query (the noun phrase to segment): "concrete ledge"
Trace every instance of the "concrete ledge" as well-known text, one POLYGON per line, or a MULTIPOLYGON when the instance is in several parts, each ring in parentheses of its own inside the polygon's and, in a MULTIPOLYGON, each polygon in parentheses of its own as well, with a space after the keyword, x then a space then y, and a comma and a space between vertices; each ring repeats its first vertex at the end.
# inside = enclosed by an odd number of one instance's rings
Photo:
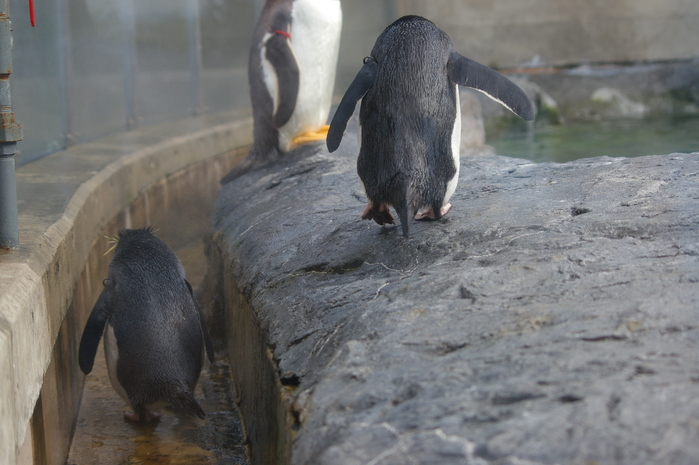
MULTIPOLYGON (((24 443, 29 421, 34 412, 62 327, 67 331, 66 315, 93 245, 106 225, 151 186, 186 167, 230 152, 251 142, 252 122, 238 113, 201 117, 120 134, 80 145, 19 168, 17 174, 20 217, 20 250, 0 252, 0 368, 5 375, 0 383, 0 462, 14 464, 24 443)), ((75 322, 61 352, 75 352, 84 318, 80 317, 75 322)), ((82 382, 57 398, 69 397, 78 399, 82 382)), ((61 423, 71 425, 70 419, 62 418, 61 423)), ((58 456, 48 463, 61 463, 58 456)), ((53 451, 59 455, 65 451, 53 451)))
MULTIPOLYGON (((224 187, 217 202, 209 257, 223 279, 221 294, 236 321, 254 320, 254 337, 239 335, 247 341, 260 340, 257 347, 244 346, 232 355, 243 365, 267 352, 277 368, 273 383, 265 379, 235 380, 264 392, 279 382, 289 394, 280 404, 291 424, 278 436, 289 441, 290 456, 275 463, 308 464, 418 464, 693 463, 699 461, 699 327, 695 321, 699 292, 699 217, 697 213, 699 154, 677 154, 626 159, 596 158, 561 164, 539 164, 495 155, 462 159, 460 181, 449 215, 438 222, 414 224, 411 238, 403 238, 399 229, 359 220, 366 202, 355 172, 356 143, 350 133, 337 154, 329 155, 321 147, 306 147, 290 153, 275 166, 249 174, 224 187)), ((265 405, 250 398, 255 418, 265 418, 265 405)), ((251 448, 266 447, 251 435, 251 448)))

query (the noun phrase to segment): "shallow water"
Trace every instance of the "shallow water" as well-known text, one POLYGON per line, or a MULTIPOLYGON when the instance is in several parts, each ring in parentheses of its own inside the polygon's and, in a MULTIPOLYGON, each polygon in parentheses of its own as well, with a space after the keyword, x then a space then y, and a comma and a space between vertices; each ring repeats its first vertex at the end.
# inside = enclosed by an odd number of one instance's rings
POLYGON ((630 120, 626 119, 589 122, 568 122, 562 125, 550 125, 525 131, 520 127, 503 131, 496 135, 488 135, 487 144, 493 146, 498 154, 527 159, 536 162, 565 162, 581 158, 602 156, 629 157, 675 153, 699 152, 699 117, 692 118, 675 118, 630 120))

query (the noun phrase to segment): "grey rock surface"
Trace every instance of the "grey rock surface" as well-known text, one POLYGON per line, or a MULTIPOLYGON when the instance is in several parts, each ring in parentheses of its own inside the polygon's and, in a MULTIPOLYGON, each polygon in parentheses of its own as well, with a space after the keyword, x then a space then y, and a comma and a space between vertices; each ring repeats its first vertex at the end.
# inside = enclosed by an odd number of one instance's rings
POLYGON ((337 156, 316 145, 299 148, 275 165, 240 178, 221 190, 213 223, 213 237, 224 245, 241 290, 256 312, 284 384, 297 385, 290 405, 298 419, 291 464, 580 464, 699 463, 699 154, 678 154, 627 159, 597 158, 562 164, 540 164, 494 155, 464 158, 451 212, 440 221, 415 223, 407 240, 396 227, 384 227, 359 219, 366 202, 356 174, 356 141, 348 134, 337 156))

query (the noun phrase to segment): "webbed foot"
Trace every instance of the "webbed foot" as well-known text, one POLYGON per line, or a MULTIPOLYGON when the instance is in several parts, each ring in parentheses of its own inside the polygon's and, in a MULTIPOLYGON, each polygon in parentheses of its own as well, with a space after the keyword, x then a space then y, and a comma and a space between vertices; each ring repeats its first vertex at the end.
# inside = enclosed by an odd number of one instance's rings
POLYGON ((291 142, 291 150, 309 142, 322 141, 326 140, 329 128, 329 125, 325 125, 316 131, 312 131, 300 134, 294 137, 291 142))
POLYGON ((362 214, 362 219, 365 220, 367 219, 372 220, 373 219, 376 223, 380 225, 389 224, 395 224, 392 216, 389 210, 388 205, 381 203, 378 208, 375 208, 373 202, 369 201, 366 208, 362 214))
MULTIPOLYGON (((426 220, 436 220, 439 218, 435 214, 433 209, 431 207, 427 210, 419 212, 415 215, 414 219, 419 221, 426 220)), ((448 203, 440 208, 440 217, 446 215, 451 208, 451 203, 448 203)))

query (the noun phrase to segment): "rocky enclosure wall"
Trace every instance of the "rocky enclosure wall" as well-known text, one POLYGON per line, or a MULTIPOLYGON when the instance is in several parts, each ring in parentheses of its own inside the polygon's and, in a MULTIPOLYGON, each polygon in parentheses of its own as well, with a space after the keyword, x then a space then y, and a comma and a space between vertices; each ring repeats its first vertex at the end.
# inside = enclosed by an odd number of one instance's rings
MULTIPOLYGON (((365 201, 355 170, 356 143, 350 134, 336 156, 319 147, 303 147, 268 169, 249 174, 224 187, 217 202, 210 251, 221 264, 219 293, 237 295, 252 312, 258 323, 256 329, 280 385, 284 386, 289 464, 418 464, 691 463, 699 461, 699 241, 699 154, 654 156, 631 159, 593 158, 564 164, 539 164, 493 155, 462 159, 460 180, 449 215, 438 222, 415 224, 407 240, 398 229, 359 220, 365 201)), ((248 353, 232 353, 233 364, 246 365, 248 353)), ((262 445, 251 438, 252 456, 262 445)))

